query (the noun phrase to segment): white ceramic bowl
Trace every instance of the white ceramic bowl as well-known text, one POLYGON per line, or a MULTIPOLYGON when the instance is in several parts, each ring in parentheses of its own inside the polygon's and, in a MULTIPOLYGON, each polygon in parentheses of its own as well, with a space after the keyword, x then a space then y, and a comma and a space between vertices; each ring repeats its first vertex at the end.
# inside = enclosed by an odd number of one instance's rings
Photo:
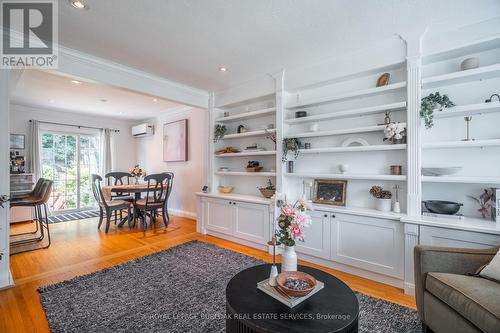
POLYGON ((463 169, 463 167, 429 167, 425 168, 426 167, 422 168, 422 175, 427 176, 447 176, 452 175, 457 173, 463 169))

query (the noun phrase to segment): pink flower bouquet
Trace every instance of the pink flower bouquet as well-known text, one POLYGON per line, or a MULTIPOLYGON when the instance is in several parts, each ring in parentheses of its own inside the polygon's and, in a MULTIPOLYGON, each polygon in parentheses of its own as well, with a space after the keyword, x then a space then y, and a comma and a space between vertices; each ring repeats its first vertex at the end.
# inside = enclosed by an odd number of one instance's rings
POLYGON ((277 219, 278 227, 279 227, 276 233, 277 240, 287 246, 294 246, 297 240, 304 241, 304 229, 310 225, 311 221, 310 216, 305 212, 308 210, 313 210, 312 205, 305 201, 300 200, 293 205, 284 203, 281 208, 281 213, 277 219))

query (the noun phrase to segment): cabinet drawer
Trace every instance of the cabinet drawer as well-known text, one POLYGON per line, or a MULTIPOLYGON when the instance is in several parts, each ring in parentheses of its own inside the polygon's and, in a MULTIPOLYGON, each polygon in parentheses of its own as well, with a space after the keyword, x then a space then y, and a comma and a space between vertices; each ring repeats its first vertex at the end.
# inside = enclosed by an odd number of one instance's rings
POLYGON ((336 214, 336 218, 332 218, 331 229, 331 249, 332 259, 338 262, 374 272, 399 278, 403 277, 404 260, 403 256, 404 250, 404 241, 403 224, 397 221, 374 218, 340 214, 336 214))

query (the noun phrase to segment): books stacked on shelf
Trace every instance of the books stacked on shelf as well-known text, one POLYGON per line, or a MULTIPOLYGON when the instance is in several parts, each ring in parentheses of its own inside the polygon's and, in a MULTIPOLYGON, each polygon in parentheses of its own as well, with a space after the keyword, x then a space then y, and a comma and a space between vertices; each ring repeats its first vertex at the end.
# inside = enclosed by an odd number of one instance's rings
POLYGON ((244 152, 256 152, 265 151, 265 149, 260 147, 259 147, 255 144, 256 145, 248 146, 244 149, 244 152))

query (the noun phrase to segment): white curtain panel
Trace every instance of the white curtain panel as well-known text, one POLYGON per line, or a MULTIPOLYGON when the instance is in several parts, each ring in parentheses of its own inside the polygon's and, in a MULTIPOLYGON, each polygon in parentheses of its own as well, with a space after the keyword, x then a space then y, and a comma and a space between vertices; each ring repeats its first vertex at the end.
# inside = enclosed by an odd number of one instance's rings
POLYGON ((112 154, 111 149, 112 151, 111 140, 112 130, 106 128, 101 131, 101 174, 103 178, 108 173, 112 171, 112 154))
POLYGON ((29 133, 30 147, 29 155, 30 157, 30 171, 33 173, 35 181, 42 177, 41 162, 41 146, 39 128, 40 123, 36 120, 31 120, 30 123, 29 133))

